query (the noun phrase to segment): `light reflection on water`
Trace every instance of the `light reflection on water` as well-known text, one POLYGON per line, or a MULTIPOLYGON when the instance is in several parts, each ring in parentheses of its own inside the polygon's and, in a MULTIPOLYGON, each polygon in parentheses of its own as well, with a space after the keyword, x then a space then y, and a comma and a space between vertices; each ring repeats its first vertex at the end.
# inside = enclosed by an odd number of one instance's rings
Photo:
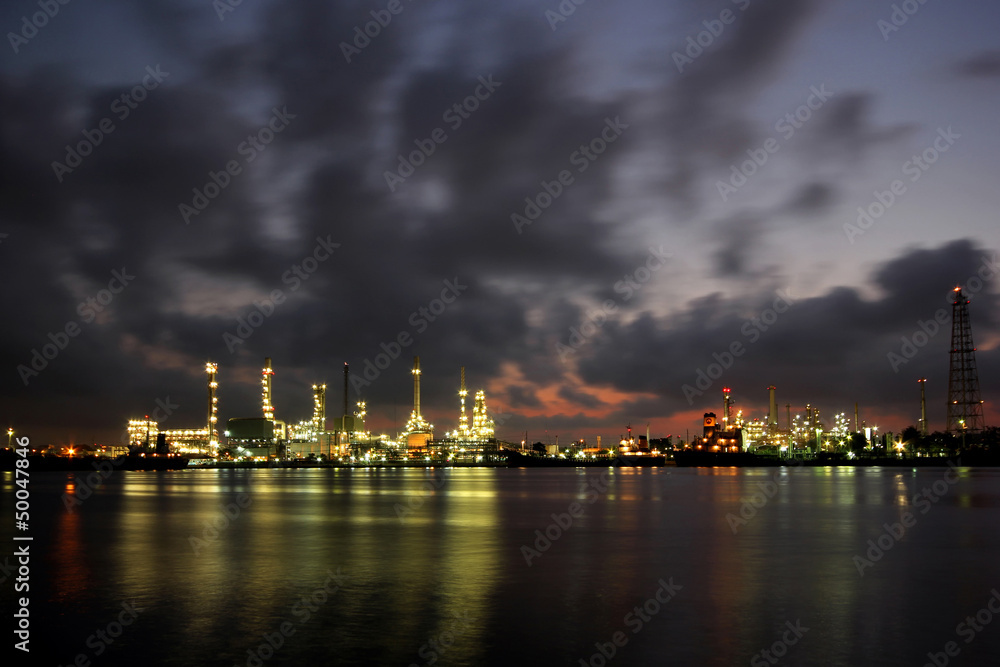
MULTIPOLYGON (((519 664, 580 664, 620 630, 627 638, 614 663, 745 664, 780 637, 785 622, 800 619, 809 630, 781 664, 919 664, 952 639, 957 622, 981 608, 1000 581, 1000 471, 964 470, 958 483, 923 515, 913 502, 914 495, 943 477, 944 469, 700 469, 666 469, 196 470, 165 473, 117 472, 79 506, 68 509, 61 496, 76 491, 69 473, 33 477, 34 610, 38 642, 67 664, 78 651, 94 657, 85 640, 115 617, 124 600, 146 609, 100 659, 102 664, 247 664, 248 653, 288 621, 295 630, 266 664, 429 664, 519 664), (854 559, 906 512, 916 515, 917 523, 860 577, 854 559), (661 577, 684 587, 636 633, 626 624, 629 612, 655 595, 661 577), (338 571, 346 576, 346 584, 313 610, 302 604, 338 571), (566 528, 557 527, 575 502, 583 509, 566 528), (524 548, 542 547, 527 565, 524 548), (557 539, 535 544, 547 528, 557 539), (742 509, 749 519, 732 528, 742 509)), ((963 665, 1000 652, 999 626, 963 649, 963 665)), ((4 497, 11 498, 12 478, 4 474, 4 497)))

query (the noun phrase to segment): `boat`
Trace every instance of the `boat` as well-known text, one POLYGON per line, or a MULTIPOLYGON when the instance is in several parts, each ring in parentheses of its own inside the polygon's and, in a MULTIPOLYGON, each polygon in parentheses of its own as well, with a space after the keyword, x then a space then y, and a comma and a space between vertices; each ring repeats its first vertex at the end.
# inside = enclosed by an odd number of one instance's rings
POLYGON ((725 452, 698 450, 682 450, 674 453, 674 459, 678 467, 770 467, 795 464, 774 455, 760 454, 749 452, 725 452))

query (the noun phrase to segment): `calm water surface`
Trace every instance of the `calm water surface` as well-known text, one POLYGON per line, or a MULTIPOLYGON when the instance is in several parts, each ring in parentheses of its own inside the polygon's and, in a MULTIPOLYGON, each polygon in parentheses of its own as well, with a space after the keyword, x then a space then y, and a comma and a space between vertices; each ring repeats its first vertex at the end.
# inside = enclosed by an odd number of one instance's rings
MULTIPOLYGON (((32 478, 32 664, 70 664, 81 653, 94 665, 653 665, 764 665, 767 654, 781 665, 920 665, 955 641, 951 665, 995 665, 1000 655, 1000 618, 987 609, 994 589, 1000 590, 1000 470, 994 469, 695 469, 193 470, 162 473, 116 472, 85 501, 81 475, 37 472, 32 478), (141 609, 111 644, 98 640, 97 631, 113 631, 126 603, 141 609)), ((3 473, 1 539, 11 545, 12 473, 3 473)), ((1 593, 8 610, 13 596, 8 578, 1 593)))

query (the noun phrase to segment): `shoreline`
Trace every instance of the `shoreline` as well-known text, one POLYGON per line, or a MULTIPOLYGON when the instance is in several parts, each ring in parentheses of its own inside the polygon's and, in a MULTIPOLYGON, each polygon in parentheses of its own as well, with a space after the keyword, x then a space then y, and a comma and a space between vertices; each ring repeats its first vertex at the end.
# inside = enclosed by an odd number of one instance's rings
MULTIPOLYGON (((176 457, 164 460, 120 461, 114 459, 97 457, 30 457, 29 471, 37 473, 87 472, 116 470, 153 472, 162 471, 262 469, 301 470, 336 469, 374 469, 505 468, 525 469, 542 468, 746 468, 927 468, 957 466, 965 468, 987 468, 1000 467, 1000 456, 974 452, 967 452, 953 457, 874 458, 838 459, 792 459, 735 457, 728 459, 724 456, 700 456, 694 459, 647 461, 638 462, 620 459, 596 460, 545 459, 540 457, 523 457, 515 462, 500 460, 492 462, 434 461, 412 460, 349 462, 274 461, 270 462, 232 461, 192 464, 184 463, 176 457)), ((14 457, 0 457, 0 471, 14 471, 14 457)))

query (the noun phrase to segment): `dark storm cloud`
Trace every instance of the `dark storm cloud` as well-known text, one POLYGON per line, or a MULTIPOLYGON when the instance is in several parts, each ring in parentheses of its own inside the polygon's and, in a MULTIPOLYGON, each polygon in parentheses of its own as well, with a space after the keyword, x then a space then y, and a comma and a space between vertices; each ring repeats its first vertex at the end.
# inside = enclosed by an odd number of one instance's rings
POLYGON ((675 84, 667 90, 670 109, 665 127, 675 160, 666 188, 684 208, 690 209, 697 201, 695 192, 698 155, 705 155, 721 164, 740 156, 757 138, 752 126, 740 113, 741 103, 773 75, 773 69, 782 54, 798 36, 811 13, 814 4, 808 0, 781 0, 777 2, 754 4, 738 16, 736 22, 722 38, 725 42, 707 51, 677 77, 675 84))
MULTIPOLYGON (((671 159, 663 190, 685 216, 696 216, 704 202, 700 199, 705 176, 728 183, 733 166, 747 159, 747 151, 759 149, 767 139, 777 140, 781 153, 759 170, 768 175, 754 176, 747 189, 753 190, 782 172, 790 176, 774 186, 787 189, 788 205, 759 211, 755 217, 768 220, 788 216, 788 224, 799 224, 802 218, 822 215, 833 205, 842 180, 853 178, 861 159, 905 137, 915 129, 912 123, 881 124, 874 120, 875 97, 868 92, 845 90, 818 81, 799 99, 792 98, 786 111, 790 118, 814 91, 821 91, 820 106, 807 109, 809 121, 781 126, 752 118, 747 109, 779 77, 787 55, 800 45, 801 38, 813 24, 821 5, 807 0, 788 1, 750 5, 699 58, 685 68, 671 85, 664 89, 668 120, 664 129, 671 159)), ((712 259, 726 275, 739 276, 751 266, 757 236, 736 224, 725 221, 719 224, 732 231, 719 238, 712 259)), ((724 202, 751 195, 733 192, 724 202)))
MULTIPOLYGON (((282 402, 287 418, 308 412, 307 390, 285 378, 336 380, 341 359, 361 367, 405 331, 417 340, 363 393, 376 404, 397 401, 413 353, 421 353, 439 375, 463 363, 484 376, 495 375, 503 358, 558 376, 556 363, 532 364, 540 348, 517 344, 525 335, 524 310, 543 305, 529 295, 496 286, 512 275, 573 282, 585 288, 596 265, 613 272, 626 261, 600 249, 600 233, 588 213, 605 191, 604 178, 595 167, 521 238, 513 231, 509 215, 567 164, 568 155, 600 132, 615 105, 568 103, 552 96, 561 59, 553 56, 545 67, 520 57, 477 75, 446 65, 408 75, 402 53, 406 23, 384 33, 348 65, 330 35, 348 37, 361 14, 349 8, 306 2, 274 6, 261 34, 206 54, 198 77, 175 76, 149 95, 62 184, 52 177, 49 162, 108 114, 120 88, 86 90, 80 81, 38 75, 5 82, 12 103, 5 106, 4 127, 27 132, 8 132, 3 158, 6 218, 19 225, 40 217, 51 233, 14 229, 37 252, 66 259, 48 270, 18 304, 27 313, 41 296, 52 315, 6 333, 4 364, 11 370, 75 315, 80 295, 66 291, 70 281, 84 294, 97 292, 111 269, 126 266, 138 277, 108 309, 109 316, 92 324, 29 388, 71 397, 83 389, 117 396, 126 377, 131 392, 153 394, 146 379, 154 372, 165 386, 181 386, 184 405, 200 404, 200 359, 220 360, 228 414, 255 412, 254 370, 266 354, 275 357, 278 390, 292 394, 282 402), (186 225, 177 211, 232 159, 243 161, 236 147, 261 124, 246 114, 244 93, 255 85, 271 86, 273 102, 295 116, 287 130, 186 225), (441 113, 473 92, 480 76, 491 76, 502 86, 393 198, 381 178, 370 179, 372 155, 379 174, 443 122, 441 113), (277 288, 290 297, 231 354, 221 338, 277 288), (317 236, 342 245, 294 295, 283 277, 312 250, 317 236), (439 296, 447 279, 464 286, 457 300, 438 320, 416 315, 439 296), (261 198, 289 196, 287 240, 275 239, 274 212, 258 204, 261 198), (419 197, 429 183, 443 188, 446 203, 421 207, 419 197), (376 137, 389 129, 396 141, 380 154, 376 137), (81 382, 83 368, 106 369, 81 382), (70 121, 61 114, 74 107, 84 110, 70 121), (394 111, 379 115, 377 97, 394 111)), ((428 381, 427 400, 452 400, 452 386, 428 381)), ((12 276, 24 271, 39 258, 27 253, 3 267, 12 276)), ((204 30, 200 23, 169 37, 176 42, 204 30)), ((22 392, 15 372, 3 378, 8 392, 22 392)), ((562 297, 544 288, 538 299, 557 303, 562 297)), ((143 10, 148 20, 169 6, 159 5, 143 10)), ((526 389, 520 404, 539 405, 526 389)), ((184 18, 176 14, 170 25, 185 26, 184 18)))
POLYGON ((787 211, 789 215, 811 217, 826 212, 836 200, 836 191, 829 183, 812 182, 801 187, 787 205, 787 211))
MULTIPOLYGON (((338 413, 342 362, 349 361, 355 378, 387 347, 395 358, 359 391, 381 424, 409 411, 412 356, 423 358, 425 406, 453 418, 459 365, 466 365, 470 387, 500 385, 490 407, 539 412, 554 394, 583 412, 550 418, 557 428, 615 423, 689 409, 679 387, 736 338, 747 319, 772 305, 779 284, 754 264, 770 230, 830 211, 843 185, 837 180, 870 150, 898 138, 905 126, 875 124, 876 97, 842 90, 804 131, 793 156, 800 168, 774 203, 723 213, 709 223, 715 246, 683 248, 685 257, 757 296, 739 303, 728 294, 690 292, 690 303, 678 303, 670 290, 701 277, 669 266, 566 361, 556 351, 605 299, 620 299, 613 286, 643 263, 648 244, 632 227, 639 217, 665 239, 680 222, 657 208, 637 216, 619 212, 633 197, 634 157, 648 150, 669 167, 639 174, 654 183, 653 194, 698 211, 705 184, 772 130, 750 117, 748 108, 776 81, 815 14, 816 3, 801 0, 755 3, 683 74, 672 70, 659 88, 586 88, 595 78, 578 63, 599 50, 582 12, 554 35, 539 11, 506 5, 411 4, 347 63, 341 47, 369 17, 367 4, 305 1, 240 6, 221 23, 208 3, 148 3, 121 11, 120 29, 155 35, 156 62, 106 46, 132 80, 97 84, 83 66, 0 75, 0 233, 0 275, 15 324, 0 331, 0 394, 17 422, 46 426, 57 403, 64 425, 114 431, 127 416, 151 412, 158 398, 179 404, 171 425, 197 425, 204 417, 203 361, 219 361, 223 418, 259 412, 258 372, 264 355, 274 357, 278 415, 292 422, 309 415, 311 382, 326 381, 338 413), (25 388, 15 369, 69 322, 79 322, 78 304, 107 287, 112 271, 125 268, 137 277, 25 388), (630 126, 519 235, 510 219, 571 164, 570 157, 616 119, 630 126), (116 128, 60 183, 50 165, 109 114, 116 128), (125 118, 113 117, 112 104, 156 64, 172 74, 125 118), (391 192, 384 175, 440 126, 449 137, 391 192), (242 170, 187 225, 178 211, 233 159, 242 170), (274 107, 294 117, 250 163, 237 147, 265 126, 274 107), (482 77, 500 84, 455 128, 442 115, 480 87, 482 77), (319 238, 341 246, 297 284, 287 275, 313 253, 319 238), (224 341, 252 312, 272 312, 241 344, 224 341), (599 391, 607 387, 645 395, 614 404, 599 391), (430 318, 449 283, 461 285, 452 301, 430 318), (267 303, 275 289, 287 298, 282 304, 267 303), (571 379, 577 363, 587 385, 571 379), (403 333, 414 343, 393 348, 403 333)), ((771 374, 785 386, 809 387, 796 363, 868 384, 886 370, 885 354, 917 317, 926 317, 918 290, 938 289, 937 278, 950 280, 979 248, 968 244, 907 254, 873 272, 885 295, 870 303, 849 287, 796 303, 729 372, 747 385, 771 374)), ((628 61, 618 47, 598 54, 609 68, 628 61)), ((933 355, 924 351, 906 367, 915 369, 933 355)), ((522 421, 533 428, 550 421, 541 417, 522 421)), ((983 314, 984 333, 996 324, 983 314)))
MULTIPOLYGON (((764 292, 751 303, 730 301, 719 296, 689 305, 687 311, 659 322, 647 315, 626 326, 615 322, 604 327, 610 343, 592 348, 579 367, 586 383, 657 393, 664 398, 667 412, 713 405, 724 383, 749 400, 761 406, 765 396, 760 383, 775 383, 793 404, 841 405, 857 400, 892 407, 905 406, 910 382, 921 376, 933 377, 940 385, 946 377, 951 324, 942 325, 916 355, 893 368, 887 354, 900 352, 903 337, 911 337, 942 308, 952 314, 946 299, 954 284, 976 284, 978 271, 992 260, 994 253, 969 241, 957 241, 938 248, 913 250, 889 261, 874 271, 873 280, 884 292, 877 300, 864 300, 855 289, 839 288, 819 297, 798 298, 793 287, 787 292, 793 305, 782 313, 764 314, 776 306, 777 292, 764 292), (700 372, 717 361, 731 366, 689 405, 683 386, 695 387, 700 372), (728 357, 735 342, 744 350, 738 357, 728 357)), ((996 312, 995 274, 981 288, 972 301, 977 335, 981 339, 1000 333, 996 312)))
POLYGON ((721 245, 713 256, 716 273, 725 276, 743 276, 750 270, 748 264, 750 257, 757 243, 762 237, 763 221, 758 215, 748 212, 742 212, 718 226, 718 236, 721 240, 721 245))
POLYGON ((143 33, 148 39, 161 44, 171 51, 184 54, 203 49, 207 38, 211 38, 218 15, 213 6, 226 3, 210 3, 188 2, 184 5, 168 0, 145 0, 139 3, 122 2, 121 7, 127 12, 134 12, 144 29, 143 33))
MULTIPOLYGON (((837 202, 837 193, 855 177, 866 158, 912 134, 916 127, 912 123, 878 124, 873 119, 874 97, 866 93, 833 91, 825 85, 810 87, 810 96, 821 103, 815 111, 802 106, 809 114, 803 123, 796 119, 794 109, 772 128, 762 128, 761 136, 774 129, 770 137, 778 148, 765 164, 750 170, 745 166, 752 154, 744 153, 734 161, 747 177, 748 189, 754 189, 762 181, 781 171, 786 178, 770 184, 770 192, 779 191, 788 200, 749 212, 742 209, 715 225, 719 231, 714 237, 716 245, 713 258, 716 270, 722 275, 747 279, 754 277, 753 255, 765 243, 767 223, 780 221, 789 226, 796 227, 829 213, 837 202), (788 119, 796 120, 792 126, 788 119)), ((749 194, 730 188, 724 201, 731 203, 749 194)), ((716 181, 716 189, 733 184, 733 166, 725 181, 716 181)), ((764 140, 759 140, 746 148, 763 154, 764 140)))
MULTIPOLYGON (((996 254, 996 250, 980 248, 969 240, 958 240, 936 249, 914 249, 887 263, 873 273, 874 281, 889 295, 896 306, 908 312, 917 312, 928 307, 928 303, 934 304, 936 310, 938 302, 943 302, 954 287, 967 284, 985 262, 992 261, 996 254)), ((978 320, 990 329, 997 325, 996 312, 991 306, 995 298, 990 289, 984 289, 977 297, 978 320)), ((989 285, 997 284, 991 280, 989 285)))
POLYGON ((958 63, 954 69, 959 74, 972 77, 983 78, 991 78, 1000 76, 1000 51, 989 51, 964 60, 958 63))
POLYGON ((917 129, 913 124, 900 123, 884 126, 876 126, 873 119, 876 102, 875 96, 866 92, 838 92, 817 115, 814 133, 812 125, 806 128, 806 140, 803 147, 814 160, 839 152, 854 160, 879 147, 903 139, 917 129))
POLYGON ((539 408, 543 406, 532 390, 517 386, 512 386, 507 389, 507 402, 510 407, 515 409, 520 408, 539 408))
POLYGON ((559 391, 559 396, 567 401, 586 409, 590 409, 603 407, 604 403, 598 398, 592 395, 575 389, 569 386, 562 386, 559 391))
POLYGON ((7 224, 53 225, 64 213, 65 204, 55 187, 56 182, 48 167, 50 159, 61 157, 59 139, 72 126, 67 113, 84 90, 82 84, 73 78, 69 70, 55 66, 49 66, 28 77, 0 76, 0 91, 4 100, 2 107, 3 151, 0 161, 0 209, 7 224))

